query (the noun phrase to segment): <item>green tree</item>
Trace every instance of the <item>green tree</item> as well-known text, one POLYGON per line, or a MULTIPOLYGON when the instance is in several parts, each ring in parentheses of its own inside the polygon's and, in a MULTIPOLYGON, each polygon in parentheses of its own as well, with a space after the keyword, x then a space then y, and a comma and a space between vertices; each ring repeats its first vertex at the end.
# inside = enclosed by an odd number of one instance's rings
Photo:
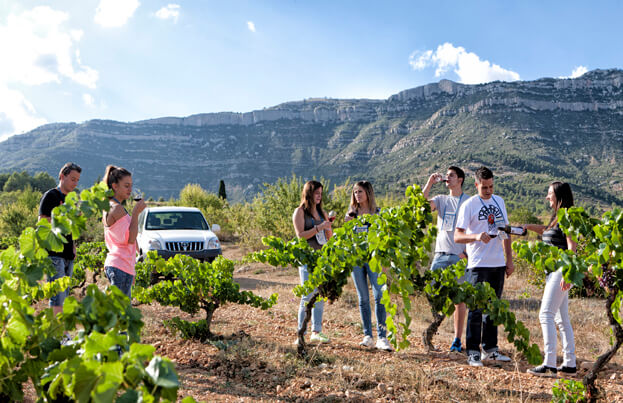
POLYGON ((24 189, 31 184, 31 176, 25 171, 20 172, 16 172, 12 173, 5 183, 3 189, 4 192, 10 192, 24 189))
POLYGON ((33 189, 37 190, 42 193, 56 186, 56 180, 46 172, 39 172, 33 176, 31 182, 33 189))

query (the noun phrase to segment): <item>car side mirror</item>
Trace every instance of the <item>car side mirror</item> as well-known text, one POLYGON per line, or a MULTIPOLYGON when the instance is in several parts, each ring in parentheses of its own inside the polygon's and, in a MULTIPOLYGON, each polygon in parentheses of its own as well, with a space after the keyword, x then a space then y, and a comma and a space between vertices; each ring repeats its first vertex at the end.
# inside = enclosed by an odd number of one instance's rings
POLYGON ((221 231, 221 229, 219 225, 217 224, 212 224, 211 228, 212 232, 215 232, 216 233, 221 231))

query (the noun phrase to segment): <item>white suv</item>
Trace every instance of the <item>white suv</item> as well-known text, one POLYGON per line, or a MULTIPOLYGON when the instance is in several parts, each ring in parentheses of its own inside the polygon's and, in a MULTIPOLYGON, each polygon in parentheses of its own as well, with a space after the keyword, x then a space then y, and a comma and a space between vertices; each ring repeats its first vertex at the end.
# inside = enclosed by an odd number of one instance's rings
POLYGON ((142 260, 150 250, 154 250, 165 259, 178 254, 184 254, 202 260, 213 261, 217 256, 222 254, 220 242, 214 232, 219 232, 220 228, 217 224, 213 224, 211 229, 200 210, 196 208, 186 207, 151 207, 146 209, 140 214, 137 239, 137 259, 142 260))

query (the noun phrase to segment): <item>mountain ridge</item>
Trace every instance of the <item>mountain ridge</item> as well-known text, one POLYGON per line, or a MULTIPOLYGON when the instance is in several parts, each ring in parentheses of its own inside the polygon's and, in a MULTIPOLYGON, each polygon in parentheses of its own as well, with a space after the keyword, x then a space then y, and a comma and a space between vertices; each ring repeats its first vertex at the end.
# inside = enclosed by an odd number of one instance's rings
POLYGON ((623 70, 594 70, 574 79, 543 78, 532 81, 503 82, 469 85, 445 80, 401 91, 384 100, 315 98, 289 102, 250 112, 225 112, 198 114, 185 117, 163 117, 131 122, 95 119, 80 123, 51 123, 0 142, 0 172, 21 169, 46 171, 53 175, 60 165, 71 158, 86 167, 82 180, 89 183, 102 174, 106 163, 122 165, 135 172, 135 181, 143 191, 156 197, 175 195, 185 183, 195 182, 214 192, 220 179, 224 179, 236 200, 250 197, 262 183, 293 174, 306 177, 321 176, 339 182, 349 177, 375 180, 384 192, 397 189, 413 181, 420 183, 434 170, 440 170, 452 163, 463 164, 469 173, 479 164, 490 165, 509 179, 508 190, 518 194, 518 201, 539 197, 536 186, 545 186, 550 179, 568 180, 580 190, 580 200, 603 205, 623 203, 622 161, 623 153, 623 70), (598 185, 591 189, 590 176, 599 179, 598 185))

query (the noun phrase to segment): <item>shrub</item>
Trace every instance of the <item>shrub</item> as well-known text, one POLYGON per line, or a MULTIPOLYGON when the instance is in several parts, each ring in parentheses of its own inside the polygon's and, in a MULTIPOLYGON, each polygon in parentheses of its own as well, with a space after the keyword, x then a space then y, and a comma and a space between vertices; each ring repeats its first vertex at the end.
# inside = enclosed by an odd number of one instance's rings
POLYGON ((181 331, 184 337, 197 337, 204 339, 211 336, 210 327, 214 311, 227 303, 247 304, 264 310, 269 308, 277 302, 277 294, 273 294, 267 299, 255 295, 249 291, 240 291, 240 285, 233 280, 234 263, 221 256, 211 263, 199 261, 184 255, 178 255, 168 260, 158 257, 156 252, 150 251, 144 265, 137 269, 136 286, 133 293, 137 300, 144 303, 150 303, 153 299, 163 305, 179 307, 183 311, 195 316, 202 309, 205 313, 205 323, 189 322, 176 318, 166 323, 181 331), (149 287, 154 274, 165 279, 149 287))
POLYGON ((29 207, 22 203, 16 203, 3 206, 0 210, 0 236, 16 237, 20 235, 25 228, 35 226, 37 219, 37 210, 29 207))

